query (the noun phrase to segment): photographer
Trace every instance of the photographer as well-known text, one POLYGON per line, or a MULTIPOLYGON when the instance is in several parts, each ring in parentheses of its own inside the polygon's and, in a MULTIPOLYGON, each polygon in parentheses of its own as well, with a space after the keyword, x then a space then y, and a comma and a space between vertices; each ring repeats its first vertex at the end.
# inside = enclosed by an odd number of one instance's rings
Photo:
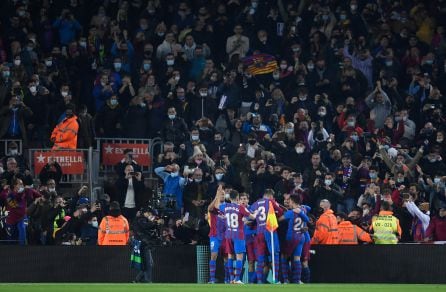
POLYGON ((140 165, 139 167, 138 163, 133 159, 133 150, 131 149, 125 149, 124 152, 124 158, 115 166, 116 172, 120 178, 125 177, 125 169, 127 165, 131 165, 136 173, 141 171, 140 165))
POLYGON ((141 264, 138 268, 140 270, 135 279, 135 282, 152 283, 152 272, 153 260, 151 250, 153 247, 161 244, 160 239, 160 228, 164 223, 163 219, 159 219, 155 216, 155 212, 150 209, 142 209, 137 212, 136 219, 132 225, 132 229, 134 234, 133 244, 134 248, 139 246, 139 251, 141 258, 141 264))
POLYGON ((127 218, 131 222, 133 221, 136 215, 137 211, 142 205, 142 199, 144 191, 144 182, 141 171, 136 173, 132 165, 126 165, 124 172, 126 177, 120 178, 116 181, 115 185, 118 191, 118 196, 117 200, 123 208, 122 210, 123 216, 127 218))

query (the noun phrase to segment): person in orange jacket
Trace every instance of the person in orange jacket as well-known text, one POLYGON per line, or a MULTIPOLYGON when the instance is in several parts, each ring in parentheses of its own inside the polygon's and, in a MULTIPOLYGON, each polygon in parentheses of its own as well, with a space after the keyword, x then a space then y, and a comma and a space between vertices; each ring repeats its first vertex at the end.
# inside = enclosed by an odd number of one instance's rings
POLYGON ((53 131, 51 136, 51 140, 54 144, 52 150, 64 149, 77 149, 77 141, 79 126, 77 118, 74 114, 74 110, 73 106, 68 105, 65 112, 65 118, 58 124, 56 126, 53 131))
POLYGON ((98 233, 98 245, 127 245, 129 238, 129 224, 126 218, 121 215, 121 209, 119 203, 115 201, 110 203, 110 207, 109 215, 104 217, 101 222, 99 226, 98 233))
POLYGON ((331 203, 326 199, 320 200, 320 206, 323 210, 323 214, 319 218, 316 223, 316 228, 310 244, 338 245, 339 243, 338 226, 336 217, 335 216, 333 210, 331 210, 331 203))
POLYGON ((338 221, 339 241, 339 245, 357 245, 361 242, 372 243, 372 239, 368 233, 361 228, 355 225, 350 221, 345 213, 338 213, 336 216, 338 221))

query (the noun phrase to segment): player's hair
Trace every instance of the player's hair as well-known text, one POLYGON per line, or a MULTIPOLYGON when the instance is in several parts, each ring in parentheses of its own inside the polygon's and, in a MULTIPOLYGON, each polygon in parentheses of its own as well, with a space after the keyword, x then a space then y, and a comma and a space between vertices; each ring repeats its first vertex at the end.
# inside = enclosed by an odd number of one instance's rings
POLYGON ((266 189, 265 189, 264 193, 264 197, 266 196, 270 196, 274 197, 275 193, 273 189, 268 189, 270 188, 266 189))
POLYGON ((239 193, 235 190, 231 190, 230 194, 230 198, 233 200, 237 199, 239 197, 239 193))
POLYGON ((248 193, 244 192, 243 192, 239 194, 240 199, 242 197, 247 197, 248 200, 250 197, 248 193))
POLYGON ((301 202, 300 197, 297 195, 291 195, 290 198, 291 201, 296 204, 300 204, 301 202))

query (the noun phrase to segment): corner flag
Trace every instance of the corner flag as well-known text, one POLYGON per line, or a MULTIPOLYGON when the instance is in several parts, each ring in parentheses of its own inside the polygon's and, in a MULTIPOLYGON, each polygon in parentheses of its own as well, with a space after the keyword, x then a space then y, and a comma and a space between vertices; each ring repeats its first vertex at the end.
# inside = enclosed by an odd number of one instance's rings
POLYGON ((267 217, 266 222, 266 229, 270 232, 274 232, 278 227, 278 222, 275 214, 273 205, 271 201, 269 201, 269 205, 267 217))

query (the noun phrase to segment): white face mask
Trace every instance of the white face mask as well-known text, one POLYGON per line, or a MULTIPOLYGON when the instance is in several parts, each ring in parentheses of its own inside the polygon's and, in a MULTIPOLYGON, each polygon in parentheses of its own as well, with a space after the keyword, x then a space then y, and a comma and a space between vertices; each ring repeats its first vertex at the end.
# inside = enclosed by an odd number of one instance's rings
POLYGON ((10 152, 11 155, 17 155, 18 154, 18 150, 16 149, 11 149, 10 152))
POLYGON ((30 87, 29 88, 30 92, 33 94, 37 92, 37 87, 36 86, 32 86, 30 87))
POLYGON ((19 66, 20 66, 21 62, 21 60, 14 60, 14 65, 19 66))
POLYGON ((61 91, 61 93, 62 97, 66 97, 68 95, 68 91, 61 91))
POLYGON ((52 65, 52 60, 47 60, 46 62, 45 60, 45 64, 47 67, 51 67, 52 65))
POLYGON ((173 66, 175 61, 173 60, 166 60, 166 64, 169 66, 173 66))
POLYGON ((118 104, 118 100, 114 99, 111 99, 110 102, 110 104, 114 106, 118 104))
POLYGON ((169 119, 173 120, 174 118, 175 120, 176 115, 174 114, 170 114, 168 115, 169 119))
POLYGON ((297 147, 295 148, 296 152, 296 153, 301 154, 304 152, 304 148, 302 147, 297 147))
POLYGON ((215 174, 215 176, 216 180, 220 181, 223 177, 225 175, 221 173, 217 173, 219 174, 215 174))
POLYGON ((199 139, 199 135, 191 135, 191 139, 194 141, 198 141, 199 139))
POLYGON ((287 68, 287 65, 285 64, 281 64, 280 67, 283 71, 284 70, 287 68))
POLYGON ((330 186, 332 183, 333 182, 329 179, 325 179, 324 183, 326 184, 324 185, 330 186))
POLYGON ((228 199, 226 200, 230 199, 230 194, 229 193, 225 193, 225 199, 228 199))
POLYGON ((92 221, 91 223, 92 227, 98 228, 98 221, 92 221))
POLYGON ((200 96, 203 97, 207 97, 208 93, 206 92, 200 92, 200 96))
POLYGON ((23 193, 24 191, 24 187, 20 187, 17 192, 19 193, 23 193))
POLYGON ((173 172, 169 175, 171 175, 171 177, 177 177, 178 176, 178 172, 173 172))
POLYGON ((48 191, 50 192, 54 192, 57 190, 54 188, 48 188, 48 191))

